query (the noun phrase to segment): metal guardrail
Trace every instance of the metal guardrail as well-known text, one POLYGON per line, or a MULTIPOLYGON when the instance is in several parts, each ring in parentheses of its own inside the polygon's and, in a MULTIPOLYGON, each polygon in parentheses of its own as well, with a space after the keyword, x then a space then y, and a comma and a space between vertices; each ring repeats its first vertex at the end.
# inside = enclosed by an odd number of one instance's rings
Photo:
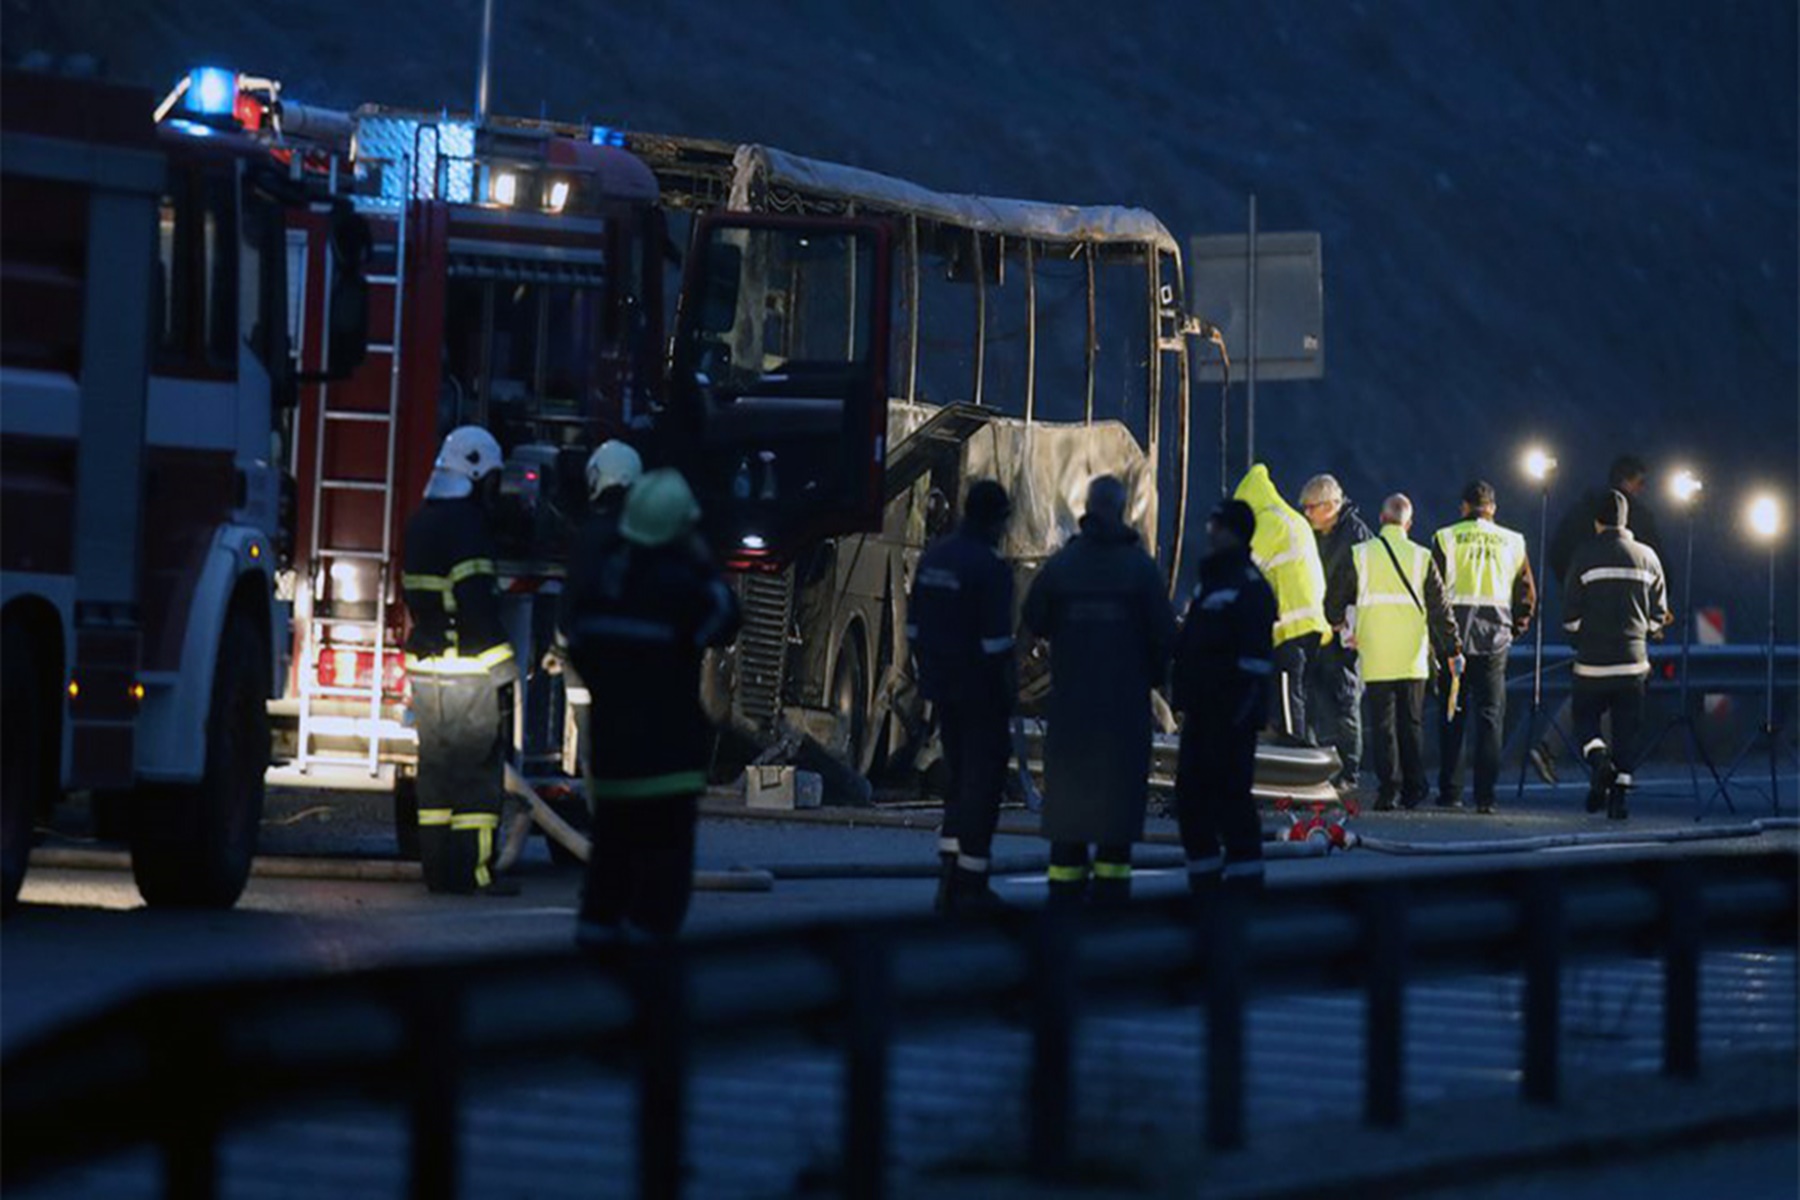
POLYGON ((1051 1178, 1067 1167, 1074 1143, 1075 1043, 1083 999, 1201 1004, 1206 1027, 1204 1138, 1216 1150, 1245 1143, 1245 1006, 1251 992, 1358 987, 1367 997, 1364 1119, 1376 1127, 1401 1125, 1406 982, 1423 973, 1498 966, 1523 973, 1522 1095, 1530 1103, 1558 1100, 1562 963, 1571 951, 1660 955, 1664 968, 1663 1071, 1687 1078, 1700 1072, 1700 951, 1706 941, 1795 941, 1800 859, 1790 853, 1446 874, 1283 887, 1260 895, 1145 901, 1102 915, 1031 909, 973 925, 911 918, 698 939, 682 946, 625 948, 609 958, 556 954, 501 956, 333 976, 229 982, 159 991, 72 1025, 6 1056, 0 1110, 0 1182, 9 1188, 56 1166, 148 1144, 161 1148, 164 1194, 198 1199, 218 1193, 220 1137, 230 1128, 301 1102, 354 1098, 404 1105, 410 1115, 410 1195, 445 1198, 458 1194, 459 1097, 469 1076, 568 1061, 570 1054, 616 1056, 635 1072, 639 1194, 670 1197, 681 1193, 688 1061, 699 1043, 736 1043, 797 1030, 834 1037, 844 1056, 843 1192, 860 1198, 883 1195, 887 1182, 890 1047, 903 1018, 908 1028, 996 1012, 1030 1026, 1029 1164, 1051 1178))
MULTIPOLYGON (((1760 693, 1765 689, 1768 658, 1767 646, 1760 644, 1693 645, 1691 649, 1689 689, 1694 693, 1760 693)), ((1680 644, 1653 643, 1648 650, 1651 667, 1649 686, 1653 693, 1680 687, 1680 644)), ((1547 645, 1544 650, 1544 689, 1547 696, 1567 693, 1572 686, 1573 647, 1566 645, 1547 645)), ((1775 646, 1775 685, 1778 693, 1792 693, 1800 684, 1800 645, 1787 644, 1775 646)), ((1532 675, 1532 654, 1529 645, 1515 645, 1508 660, 1508 690, 1530 694, 1532 675)))

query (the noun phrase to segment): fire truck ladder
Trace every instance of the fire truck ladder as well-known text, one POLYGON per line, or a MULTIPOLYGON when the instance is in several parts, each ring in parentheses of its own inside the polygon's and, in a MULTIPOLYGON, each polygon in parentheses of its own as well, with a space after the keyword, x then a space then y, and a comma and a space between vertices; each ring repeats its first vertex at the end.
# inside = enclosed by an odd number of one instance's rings
MULTIPOLYGON (((386 618, 392 539, 397 421, 401 379, 408 217, 412 193, 411 160, 403 156, 395 165, 405 180, 396 220, 392 275, 371 274, 366 277, 371 288, 393 288, 391 339, 384 343, 370 342, 367 353, 388 357, 389 383, 386 410, 331 407, 329 386, 320 383, 314 446, 311 536, 312 602, 306 629, 306 647, 300 682, 297 767, 305 775, 316 764, 362 764, 372 778, 380 773, 382 706, 388 628, 386 618), (334 547, 323 542, 325 494, 333 492, 379 492, 383 499, 378 548, 334 547), (327 476, 327 430, 333 424, 361 422, 385 426, 384 474, 378 479, 327 476), (374 561, 378 573, 374 619, 344 619, 319 614, 332 564, 338 561, 374 561), (313 752, 312 741, 318 735, 315 702, 328 699, 359 700, 367 704, 367 753, 338 754, 313 752), (353 670, 350 685, 319 683, 319 666, 329 628, 353 628, 372 633, 373 660, 368 687, 358 686, 353 670)), ((330 267, 328 255, 324 328, 329 329, 330 267)), ((383 247, 374 247, 379 260, 383 247)))

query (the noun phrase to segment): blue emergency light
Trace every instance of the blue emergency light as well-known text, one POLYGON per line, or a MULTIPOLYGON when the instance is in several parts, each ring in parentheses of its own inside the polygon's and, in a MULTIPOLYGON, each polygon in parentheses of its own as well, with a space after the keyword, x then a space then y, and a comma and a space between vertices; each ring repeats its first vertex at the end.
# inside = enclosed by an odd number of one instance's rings
POLYGON ((237 92, 237 76, 233 71, 215 67, 201 67, 191 71, 184 105, 188 110, 202 115, 227 116, 234 112, 237 92))
POLYGON ((625 145, 624 131, 605 126, 593 126, 591 132, 591 144, 597 145, 621 147, 625 145))

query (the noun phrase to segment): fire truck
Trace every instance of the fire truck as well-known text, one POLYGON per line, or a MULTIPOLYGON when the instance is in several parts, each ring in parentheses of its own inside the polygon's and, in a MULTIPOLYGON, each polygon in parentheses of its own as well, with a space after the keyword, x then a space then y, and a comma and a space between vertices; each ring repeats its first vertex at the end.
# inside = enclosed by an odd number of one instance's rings
MULTIPOLYGON (((242 891, 255 849, 269 749, 266 707, 281 628, 274 600, 274 569, 282 554, 281 432, 294 400, 286 274, 294 212, 317 225, 320 252, 337 262, 330 289, 340 315, 361 305, 360 220, 346 205, 311 201, 260 145, 215 118, 216 78, 159 127, 150 120, 151 94, 87 80, 7 72, 0 87, 0 288, 0 513, 0 671, 5 685, 1 847, 6 905, 18 898, 35 826, 64 792, 83 791, 124 808, 137 887, 150 905, 229 907, 242 891)), ((314 357, 319 374, 345 372, 361 352, 361 323, 339 320, 314 357)))

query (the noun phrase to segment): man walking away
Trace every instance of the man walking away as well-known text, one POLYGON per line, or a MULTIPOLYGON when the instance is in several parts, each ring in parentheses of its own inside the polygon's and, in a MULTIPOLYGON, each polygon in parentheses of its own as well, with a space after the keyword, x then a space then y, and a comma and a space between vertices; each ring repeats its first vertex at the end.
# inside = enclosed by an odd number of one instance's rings
POLYGON ((495 834, 501 813, 515 671, 514 656, 501 622, 489 518, 502 464, 501 447, 487 430, 469 425, 452 430, 443 443, 425 491, 425 502, 406 525, 402 588, 412 625, 404 647, 412 710, 419 741, 417 790, 422 875, 430 892, 516 896, 517 885, 492 876, 495 834))
POLYGON ((970 487, 958 531, 930 545, 920 559, 909 605, 907 635, 917 657, 921 693, 935 708, 950 782, 940 837, 940 884, 936 908, 943 913, 968 913, 991 909, 1001 904, 989 885, 991 846, 1011 752, 1009 722, 1016 693, 1013 627, 1013 582, 1011 568, 998 552, 1012 511, 1005 490, 993 480, 979 480, 970 487))
POLYGON ((1132 843, 1142 838, 1153 728, 1149 693, 1166 675, 1175 624, 1160 572, 1124 518, 1127 493, 1119 479, 1102 475, 1091 482, 1079 533, 1046 563, 1033 582, 1023 609, 1023 626, 1051 644, 1051 679, 1045 752, 1046 784, 1042 829, 1051 843, 1049 883, 1052 902, 1078 902, 1090 883, 1089 843, 1098 846, 1091 870, 1094 902, 1122 902, 1130 893, 1132 843))
MULTIPOLYGON (((1594 538, 1593 515, 1609 491, 1616 490, 1626 495, 1630 506, 1630 525, 1635 541, 1661 555, 1663 549, 1654 516, 1645 496, 1650 474, 1643 458, 1625 453, 1611 463, 1606 486, 1587 489, 1565 512, 1552 535, 1548 550, 1549 577, 1559 583, 1566 580, 1577 548, 1594 538)), ((1568 717, 1572 701, 1564 699, 1546 724, 1546 733, 1528 754, 1535 771, 1547 784, 1557 782, 1555 747, 1550 733, 1568 717)))
POLYGON ((576 933, 577 944, 595 948, 634 938, 674 939, 684 921, 691 897, 697 804, 712 746, 711 728, 698 699, 704 651, 731 641, 739 624, 738 604, 694 532, 701 511, 682 475, 668 468, 647 473, 629 490, 614 542, 571 599, 572 658, 581 678, 595 681, 589 723, 589 788, 594 806, 592 847, 576 933))
POLYGON ((1264 872, 1261 827, 1252 792, 1257 734, 1266 719, 1276 617, 1276 596, 1252 561, 1249 547, 1256 528, 1257 516, 1245 502, 1230 499, 1215 507, 1208 521, 1210 552, 1200 565, 1198 584, 1177 637, 1172 688, 1174 707, 1184 714, 1180 737, 1176 794, 1177 815, 1192 892, 1205 895, 1223 880, 1235 887, 1260 889, 1264 872))
POLYGON ((1577 740, 1592 772, 1586 808, 1591 814, 1604 808, 1611 819, 1626 819, 1632 767, 1637 750, 1649 667, 1646 639, 1659 636, 1673 618, 1667 602, 1666 580, 1657 552, 1638 542, 1627 527, 1629 503, 1623 492, 1611 491, 1601 498, 1592 516, 1597 537, 1576 549, 1564 587, 1563 620, 1577 650, 1573 671, 1573 714, 1577 740), (1601 735, 1601 719, 1611 714, 1611 742, 1601 735))
POLYGON ((1428 792, 1423 757, 1423 712, 1433 651, 1453 674, 1463 671, 1461 648, 1441 575, 1431 553, 1408 538, 1414 508, 1406 495, 1394 494, 1383 503, 1380 537, 1353 547, 1350 569, 1333 577, 1326 610, 1355 643, 1362 680, 1367 688, 1372 720, 1372 750, 1379 786, 1375 809, 1391 811, 1397 798, 1406 809, 1416 808, 1428 792))
POLYGON ((1436 532, 1432 550, 1446 583, 1467 664, 1460 707, 1441 724, 1438 806, 1459 808, 1463 783, 1462 752, 1474 712, 1474 792, 1478 812, 1491 814, 1495 805, 1505 713, 1506 664, 1511 644, 1527 630, 1536 610, 1536 590, 1523 535, 1495 524, 1496 500, 1492 484, 1478 479, 1464 488, 1461 521, 1436 532))
MULTIPOLYGON (((1362 749, 1361 703, 1363 691, 1355 652, 1335 636, 1308 662, 1307 711, 1314 741, 1337 749, 1341 770, 1333 782, 1340 792, 1354 792, 1359 775, 1362 749)), ((1321 473, 1307 482, 1300 495, 1300 508, 1315 533, 1328 592, 1333 579, 1351 568, 1351 548, 1375 536, 1333 476, 1321 473)))
POLYGON ((1265 464, 1255 464, 1236 489, 1234 497, 1250 505, 1257 524, 1250 548, 1253 561, 1274 593, 1277 605, 1273 634, 1275 671, 1280 675, 1276 704, 1276 727, 1288 745, 1311 745, 1306 708, 1306 679, 1309 661, 1329 638, 1329 628, 1324 617, 1324 576, 1316 539, 1303 517, 1284 501, 1272 482, 1265 464))

